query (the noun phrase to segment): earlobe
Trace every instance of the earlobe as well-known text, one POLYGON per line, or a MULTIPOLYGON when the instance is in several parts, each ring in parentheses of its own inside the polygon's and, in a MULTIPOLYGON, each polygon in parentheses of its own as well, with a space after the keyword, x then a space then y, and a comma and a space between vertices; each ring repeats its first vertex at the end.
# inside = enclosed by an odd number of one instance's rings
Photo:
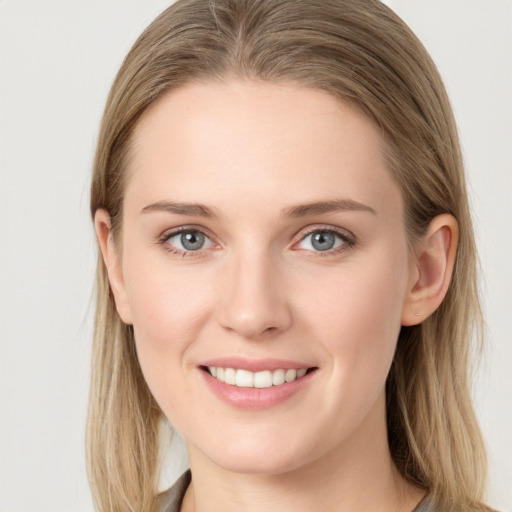
POLYGON ((111 221, 109 213, 103 209, 98 209, 95 214, 94 221, 96 234, 104 263, 107 270, 110 287, 112 291, 118 313, 122 321, 126 324, 132 324, 129 304, 127 298, 126 290, 119 252, 115 245, 112 235, 111 228, 111 221))
POLYGON ((414 270, 402 313, 402 325, 407 326, 419 324, 437 309, 445 297, 452 277, 458 241, 458 225, 456 220, 452 215, 444 214, 436 217, 431 221, 428 231, 415 247, 414 270))

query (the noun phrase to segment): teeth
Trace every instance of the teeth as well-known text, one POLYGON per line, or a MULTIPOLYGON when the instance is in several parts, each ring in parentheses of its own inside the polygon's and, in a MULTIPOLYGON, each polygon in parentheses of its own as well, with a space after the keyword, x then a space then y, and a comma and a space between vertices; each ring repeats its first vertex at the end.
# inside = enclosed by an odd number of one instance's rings
POLYGON ((236 371, 232 368, 226 368, 224 372, 224 379, 225 383, 232 385, 235 385, 236 381, 236 371))
POLYGON ((235 385, 241 387, 253 387, 254 385, 254 375, 252 372, 243 370, 238 370, 236 373, 236 378, 235 385))
POLYGON ((273 382, 272 376, 272 372, 270 371, 262 371, 254 374, 254 387, 257 388, 264 388, 271 387, 273 382))
POLYGON ((286 369, 266 370, 258 372, 252 372, 247 370, 230 368, 216 367, 209 366, 208 369, 211 376, 222 382, 240 387, 268 388, 268 387, 281 385, 285 383, 289 383, 304 376, 307 372, 307 368, 295 369, 286 369))
POLYGON ((285 381, 285 370, 279 369, 274 371, 272 377, 272 381, 273 385, 280 385, 284 383, 285 381))
POLYGON ((291 382, 295 380, 297 376, 297 371, 293 369, 288 369, 285 374, 285 381, 287 382, 291 382))

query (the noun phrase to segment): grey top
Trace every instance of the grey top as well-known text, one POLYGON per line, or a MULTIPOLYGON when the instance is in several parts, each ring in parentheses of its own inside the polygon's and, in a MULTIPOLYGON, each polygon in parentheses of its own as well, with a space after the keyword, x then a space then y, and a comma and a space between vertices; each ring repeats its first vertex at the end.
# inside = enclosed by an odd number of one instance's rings
MULTIPOLYGON (((160 503, 160 512, 180 512, 181 507, 184 495, 191 481, 191 473, 188 469, 176 482, 171 488, 160 495, 161 502, 160 503)), ((427 495, 412 512, 435 512, 434 507, 428 495, 427 495)))
POLYGON ((436 510, 433 504, 430 499, 430 495, 426 495, 425 497, 417 506, 412 512, 435 512, 436 510))
POLYGON ((181 475, 171 488, 160 495, 160 512, 180 512, 183 499, 191 480, 191 474, 190 470, 188 470, 181 475))

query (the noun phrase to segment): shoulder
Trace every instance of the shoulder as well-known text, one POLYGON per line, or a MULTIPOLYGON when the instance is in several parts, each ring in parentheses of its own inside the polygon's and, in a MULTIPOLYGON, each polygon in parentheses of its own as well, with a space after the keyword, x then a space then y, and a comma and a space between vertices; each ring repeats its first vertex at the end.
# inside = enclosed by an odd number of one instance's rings
MULTIPOLYGON (((159 495, 159 512, 180 512, 181 505, 186 491, 191 481, 191 472, 190 469, 181 475, 171 488, 159 495)), ((412 512, 443 512, 435 506, 433 499, 427 494, 424 499, 420 502, 412 512)), ((483 507, 481 512, 499 512, 487 507, 483 507)))
MULTIPOLYGON (((427 494, 425 497, 417 506, 412 512, 444 512, 443 509, 435 505, 434 500, 431 495, 427 494)), ((484 505, 480 505, 476 509, 472 507, 471 510, 473 512, 499 512, 484 505)), ((464 508, 465 511, 470 509, 464 508)), ((454 510, 451 507, 450 510, 454 510)))
POLYGON ((191 481, 191 474, 190 470, 188 470, 181 475, 171 488, 159 495, 159 508, 160 512, 180 512, 181 505, 186 491, 191 481))
POLYGON ((428 493, 412 512, 438 512, 436 507, 435 506, 431 497, 428 493))

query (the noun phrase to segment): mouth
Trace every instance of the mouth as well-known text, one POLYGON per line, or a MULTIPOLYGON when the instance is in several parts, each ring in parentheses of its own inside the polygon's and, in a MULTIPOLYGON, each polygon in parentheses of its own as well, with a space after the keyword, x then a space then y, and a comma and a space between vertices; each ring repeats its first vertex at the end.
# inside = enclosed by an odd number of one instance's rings
POLYGON ((231 357, 227 356, 206 361, 202 361, 198 368, 201 380, 216 397, 231 407, 238 409, 256 411, 263 410, 277 406, 310 389, 319 372, 319 366, 310 366, 305 362, 271 358, 259 359, 251 359, 235 356, 231 357))
POLYGON ((301 368, 284 368, 270 369, 254 372, 249 370, 218 366, 200 366, 202 370, 218 381, 239 388, 256 388, 261 389, 282 386, 299 380, 318 369, 317 367, 301 368))

